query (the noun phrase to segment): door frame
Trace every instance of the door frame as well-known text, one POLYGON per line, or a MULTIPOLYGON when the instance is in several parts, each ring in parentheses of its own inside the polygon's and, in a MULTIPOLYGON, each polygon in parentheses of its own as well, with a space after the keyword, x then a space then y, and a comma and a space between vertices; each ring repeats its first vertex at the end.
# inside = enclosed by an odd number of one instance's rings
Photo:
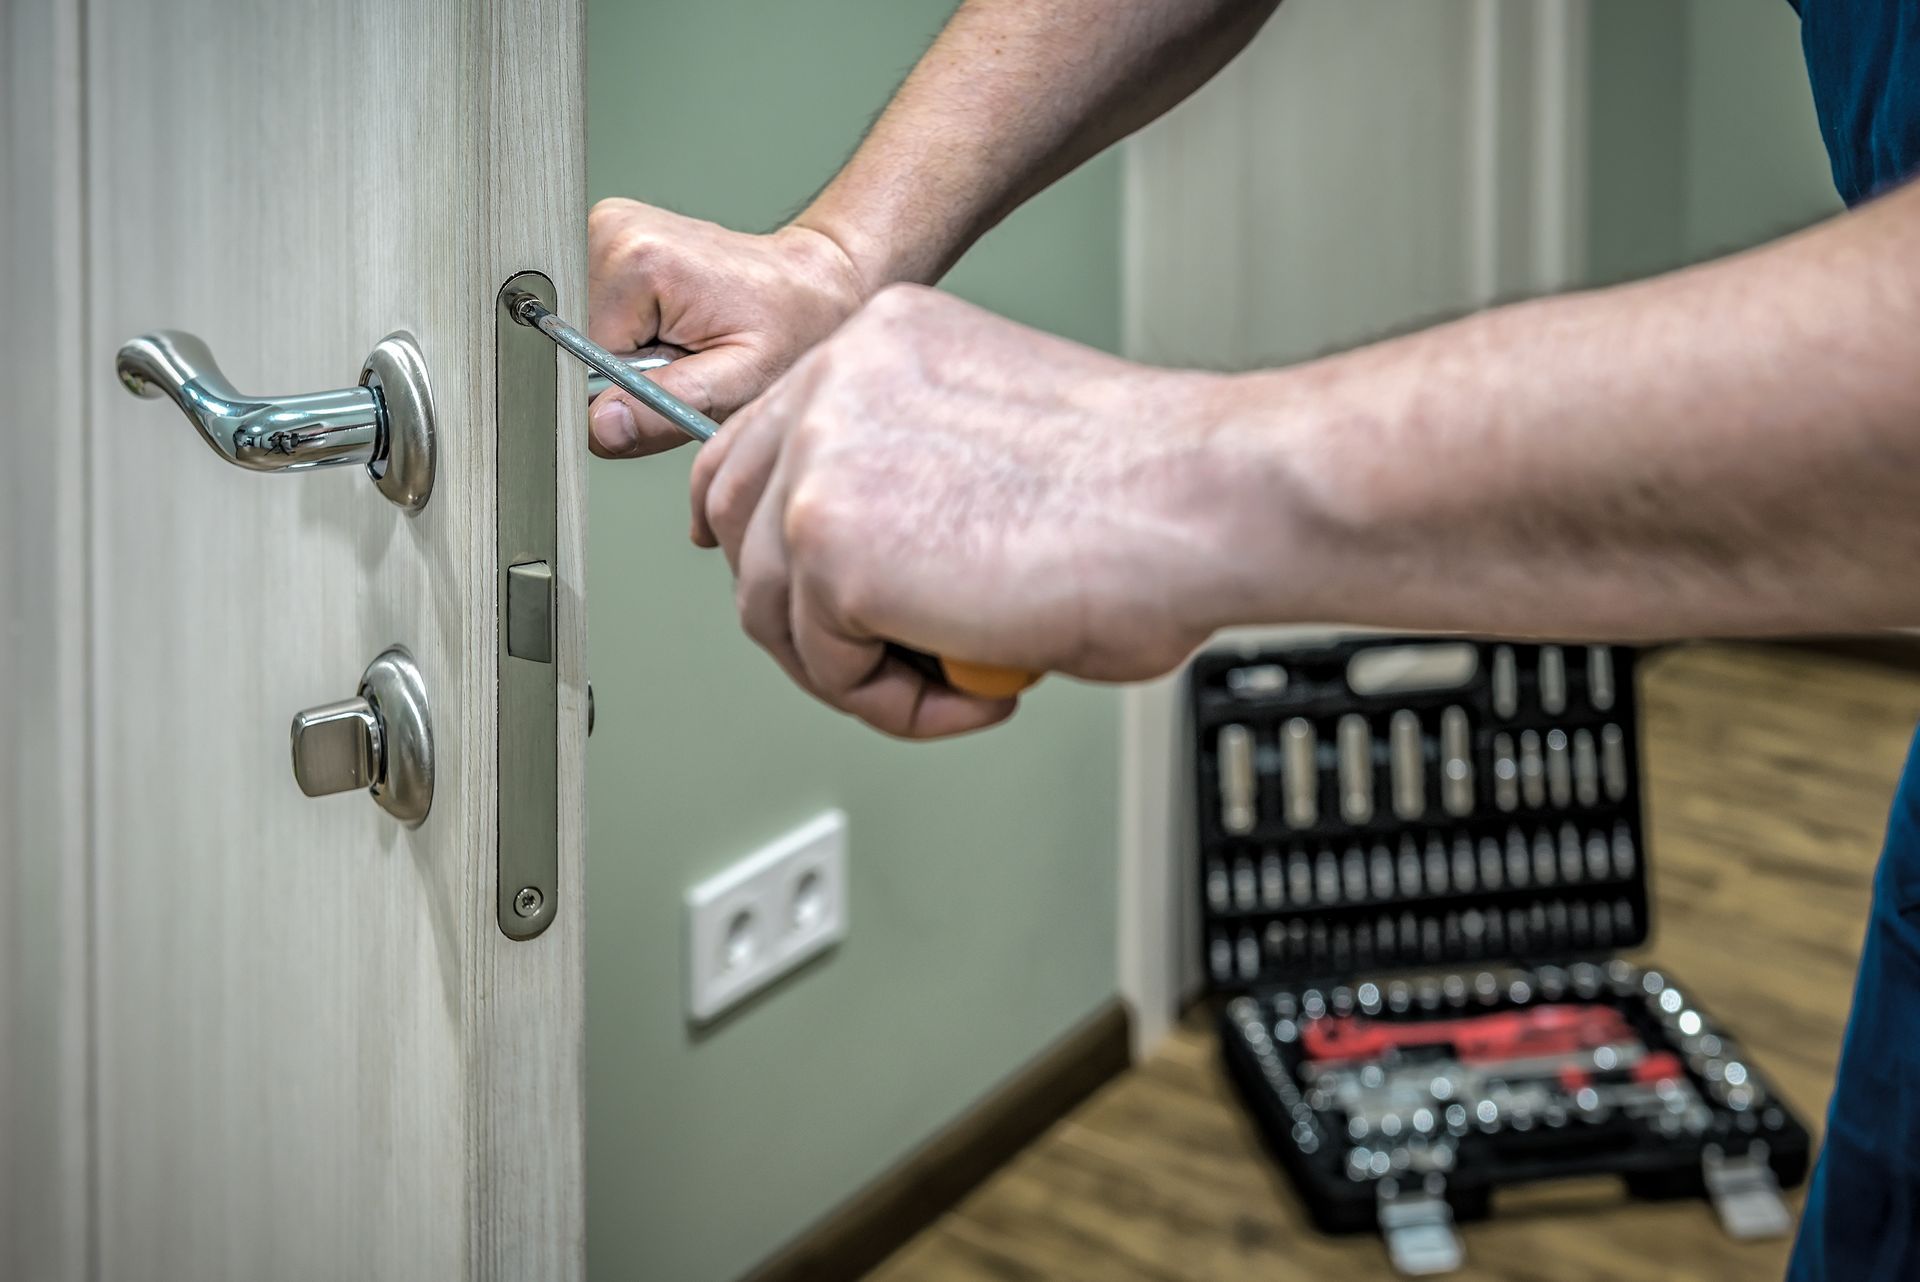
MULTIPOLYGON (((1472 305, 1571 287, 1585 268, 1589 0, 1451 0, 1467 28, 1470 126, 1460 164, 1469 176, 1464 256, 1472 305)), ((1248 347, 1248 262, 1255 237, 1310 236, 1317 227, 1307 218, 1273 229, 1254 227, 1247 146, 1261 93, 1272 94, 1271 58, 1279 32, 1270 30, 1193 100, 1123 147, 1122 341, 1125 354, 1141 360, 1212 359, 1222 368, 1246 368, 1267 354, 1248 347), (1169 353, 1168 334, 1178 334, 1182 350, 1169 353)), ((1145 1055, 1170 1032, 1187 1002, 1201 990, 1192 785, 1183 672, 1122 691, 1116 967, 1120 992, 1133 1011, 1134 1056, 1145 1055)), ((1265 132, 1315 128, 1309 104, 1321 90, 1296 79, 1286 91, 1303 109, 1260 123, 1265 132)), ((1237 629, 1219 639, 1230 643, 1328 629, 1237 629)), ((1341 0, 1357 23, 1377 18, 1352 0, 1341 0)), ((1294 16, 1286 6, 1275 24, 1294 16)))

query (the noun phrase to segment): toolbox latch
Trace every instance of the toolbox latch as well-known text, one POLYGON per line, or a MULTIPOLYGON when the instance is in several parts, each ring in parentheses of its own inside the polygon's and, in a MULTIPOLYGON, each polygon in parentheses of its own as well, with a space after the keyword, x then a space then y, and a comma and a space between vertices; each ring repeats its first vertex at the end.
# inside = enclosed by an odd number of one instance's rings
POLYGON ((1737 1241, 1784 1237, 1792 1230, 1792 1217, 1781 1195, 1780 1185, 1768 1161, 1769 1151, 1767 1144, 1756 1141, 1740 1157, 1727 1157, 1719 1145, 1707 1145, 1703 1150, 1703 1171, 1707 1191, 1726 1232, 1737 1241))
POLYGON ((1440 1187, 1402 1192, 1391 1179, 1379 1184, 1378 1221, 1392 1266, 1405 1276, 1426 1276, 1451 1272, 1461 1267, 1465 1258, 1462 1245, 1453 1228, 1453 1213, 1440 1187))

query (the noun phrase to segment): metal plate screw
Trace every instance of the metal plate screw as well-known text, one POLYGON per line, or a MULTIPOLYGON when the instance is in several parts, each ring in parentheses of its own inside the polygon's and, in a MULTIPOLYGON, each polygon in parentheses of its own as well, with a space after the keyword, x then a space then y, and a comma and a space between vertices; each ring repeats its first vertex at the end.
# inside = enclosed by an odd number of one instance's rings
POLYGON ((544 898, 540 890, 536 887, 528 886, 519 890, 515 897, 513 904, 516 914, 523 918, 531 918, 538 914, 543 906, 544 898))

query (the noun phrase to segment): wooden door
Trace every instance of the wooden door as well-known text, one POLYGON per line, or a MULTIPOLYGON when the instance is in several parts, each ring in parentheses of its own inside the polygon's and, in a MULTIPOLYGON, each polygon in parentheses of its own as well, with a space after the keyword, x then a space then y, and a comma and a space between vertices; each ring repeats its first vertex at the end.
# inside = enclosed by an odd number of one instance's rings
POLYGON ((582 382, 574 368, 559 371, 555 650, 559 873, 551 928, 517 943, 497 923, 499 564, 495 443, 495 292, 522 269, 552 278, 563 314, 584 315, 582 17, 578 0, 341 0, 293 5, 240 0, 87 0, 84 11, 85 302, 91 807, 93 1255, 101 1279, 572 1279, 582 1274, 582 758, 585 732, 582 382), (161 327, 193 332, 241 390, 273 394, 350 387, 381 336, 408 330, 423 352, 437 412, 437 469, 429 502, 414 515, 386 501, 358 466, 273 476, 227 465, 171 404, 133 399, 114 380, 113 353, 129 337, 161 327), (410 830, 360 794, 307 798, 289 773, 288 724, 296 710, 352 696, 369 660, 399 644, 422 669, 438 766, 431 813, 410 830))

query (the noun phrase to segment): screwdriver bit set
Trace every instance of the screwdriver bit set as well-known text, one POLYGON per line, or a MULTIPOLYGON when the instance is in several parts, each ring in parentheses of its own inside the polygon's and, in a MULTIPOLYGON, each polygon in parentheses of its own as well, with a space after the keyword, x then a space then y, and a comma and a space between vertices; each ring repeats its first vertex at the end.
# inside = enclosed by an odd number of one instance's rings
POLYGON ((1728 1034, 1670 977, 1614 956, 1647 942, 1649 927, 1633 652, 1624 648, 1364 635, 1301 646, 1211 650, 1194 660, 1190 687, 1196 744, 1202 965, 1224 1003, 1220 1024, 1227 1066, 1261 1131, 1324 1231, 1379 1230, 1403 1273, 1444 1273, 1461 1262, 1454 1220, 1485 1217, 1496 1187, 1568 1176, 1616 1174, 1636 1196, 1710 1196, 1731 1233, 1759 1237, 1791 1227, 1778 1190, 1805 1178, 1811 1139, 1728 1034))

